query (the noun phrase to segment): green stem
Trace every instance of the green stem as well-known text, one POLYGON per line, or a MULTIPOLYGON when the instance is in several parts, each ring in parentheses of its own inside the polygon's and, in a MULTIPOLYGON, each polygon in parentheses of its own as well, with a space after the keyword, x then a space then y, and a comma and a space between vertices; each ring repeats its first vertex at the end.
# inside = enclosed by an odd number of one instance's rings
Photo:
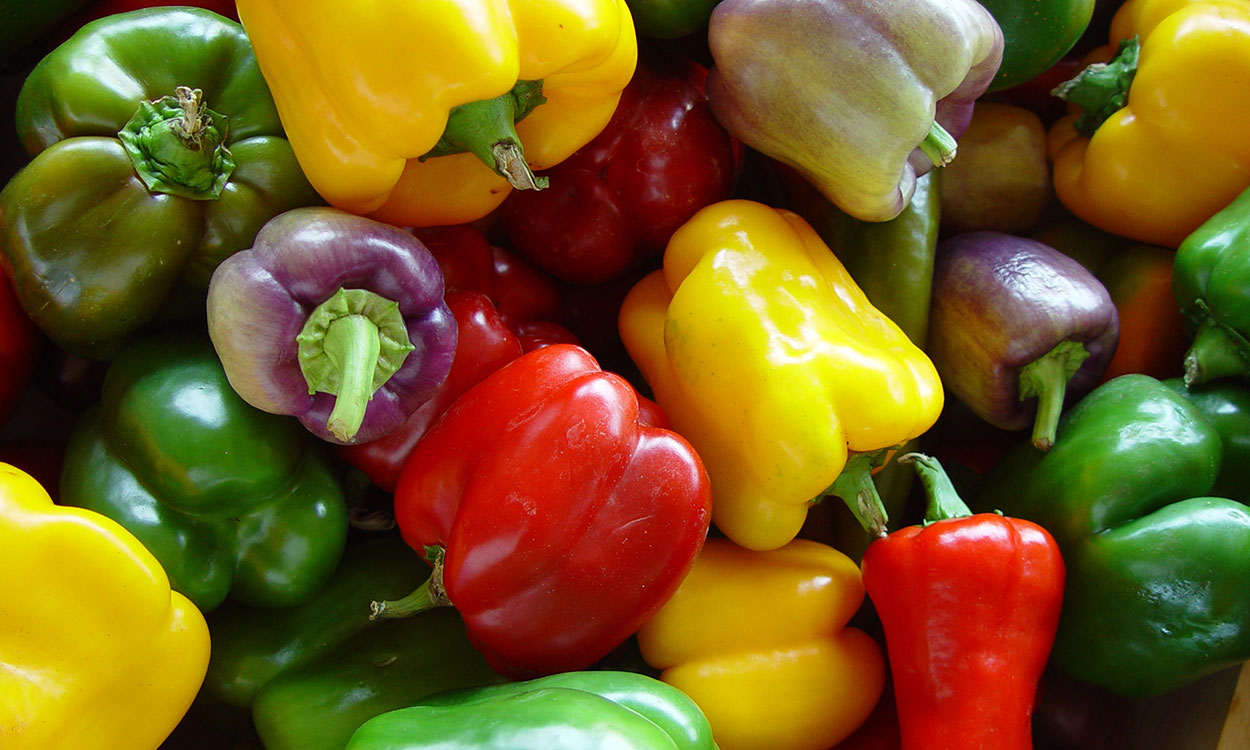
POLYGON ((1115 57, 1109 63, 1095 63, 1088 66, 1071 79, 1061 84, 1051 91, 1053 95, 1078 106, 1082 109, 1082 114, 1074 123, 1075 129, 1083 136, 1090 137, 1106 119, 1126 105, 1130 88, 1138 66, 1139 46, 1137 36, 1121 41, 1115 57))
POLYGON ((950 163, 956 157, 957 145, 956 139, 935 120, 931 125, 929 130, 925 137, 918 146, 923 153, 928 156, 935 166, 941 167, 950 163))
POLYGON ((351 315, 335 319, 327 328, 324 345, 325 354, 339 367, 340 379, 334 406, 327 421, 327 427, 339 440, 348 441, 354 436, 361 426, 368 403, 374 393, 372 385, 380 351, 380 337, 377 326, 363 315, 351 315))
POLYGON ((518 81, 512 90, 492 99, 471 102, 454 107, 449 113, 447 125, 438 143, 420 159, 467 152, 473 153, 486 165, 509 181, 516 189, 542 189, 548 185, 548 178, 535 176, 525 159, 523 147, 514 125, 526 116, 536 107, 546 101, 542 94, 542 81, 518 81))
POLYGON ((411 593, 398 600, 376 600, 370 603, 370 620, 407 618, 434 608, 452 605, 443 586, 443 550, 439 548, 427 548, 427 559, 434 565, 430 577, 411 593))
POLYGON ((1066 384, 1090 353, 1080 342, 1064 341, 1033 362, 1021 368, 1019 375, 1019 396, 1021 400, 1036 396, 1038 400, 1032 435, 1032 443, 1039 450, 1048 452, 1053 445, 1066 394, 1066 384))
POLYGON ((886 451, 877 451, 851 454, 840 474, 823 494, 837 496, 843 501, 864 530, 874 537, 885 537, 887 532, 888 515, 872 477, 872 470, 881 464, 886 451))
POLYGON ((1246 356, 1247 342, 1239 334, 1211 318, 1206 318, 1197 329, 1192 343, 1184 357, 1184 380, 1187 386, 1202 384, 1219 378, 1244 376, 1250 373, 1246 356))
POLYGON ((174 95, 157 100, 141 102, 138 110, 117 134, 131 160, 137 174, 150 191, 178 196, 194 200, 214 200, 219 198, 235 167, 233 158, 225 145, 228 123, 226 117, 204 106, 201 90, 178 85, 174 95))
POLYGON ((925 524, 938 521, 971 516, 972 512, 959 495, 951 480, 938 460, 927 455, 919 453, 909 453, 897 458, 899 463, 909 463, 914 466, 916 473, 925 489, 928 500, 926 507, 925 524))

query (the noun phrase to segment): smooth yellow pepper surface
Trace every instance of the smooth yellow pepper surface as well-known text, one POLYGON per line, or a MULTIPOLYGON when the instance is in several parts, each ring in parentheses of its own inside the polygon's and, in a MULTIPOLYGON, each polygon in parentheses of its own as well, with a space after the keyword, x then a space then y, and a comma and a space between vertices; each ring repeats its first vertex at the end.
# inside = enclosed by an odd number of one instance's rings
POLYGON ((670 600, 638 631, 637 638, 644 661, 662 671, 661 679, 688 694, 705 713, 721 750, 824 750, 840 742, 864 722, 882 694, 886 674, 881 647, 867 632, 845 626, 864 601, 864 590, 858 566, 845 555, 829 546, 800 538, 777 550, 751 551, 717 537, 706 541, 690 573, 670 600))
POLYGON ((153 750, 159 747, 188 710, 207 670, 210 637, 203 616, 188 599, 170 589, 167 577, 155 558, 119 524, 91 511, 54 505, 46 492, 33 478, 12 466, 0 462, 0 748, 7 750, 153 750))
POLYGON ((625 0, 399 0, 383 3, 367 0, 238 0, 237 8, 297 159, 314 188, 333 206, 400 225, 421 226, 462 223, 482 217, 503 202, 512 184, 470 152, 420 159, 440 142, 452 108, 505 95, 520 81, 542 81, 543 102, 515 125, 530 168, 550 168, 591 140, 606 126, 636 65, 637 40, 625 0))
POLYGON ((630 290, 620 309, 619 328, 623 343, 676 430, 690 441, 705 462, 713 487, 713 521, 724 534, 742 546, 759 550, 779 548, 798 535, 811 501, 821 497, 847 465, 848 451, 866 453, 896 446, 921 434, 934 424, 943 406, 943 389, 931 360, 871 303, 811 226, 795 213, 744 200, 729 200, 703 208, 673 235, 664 254, 663 269, 647 275, 630 290))
POLYGON ((1124 106, 1101 123, 1090 138, 1083 136, 1073 127, 1078 115, 1073 113, 1057 121, 1048 135, 1055 192, 1066 207, 1083 220, 1102 229, 1138 241, 1174 248, 1191 232, 1250 185, 1250 141, 1244 134, 1250 117, 1250 0, 1128 0, 1116 13, 1110 31, 1110 45, 1092 51, 1087 59, 1102 62, 1111 59, 1120 41, 1138 37, 1140 58, 1124 106))

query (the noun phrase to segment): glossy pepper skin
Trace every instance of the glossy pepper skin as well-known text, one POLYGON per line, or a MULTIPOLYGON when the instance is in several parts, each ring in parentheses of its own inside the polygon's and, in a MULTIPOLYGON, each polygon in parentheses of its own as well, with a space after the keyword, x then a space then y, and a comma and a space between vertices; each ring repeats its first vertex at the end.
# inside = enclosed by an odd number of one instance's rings
POLYGON ((400 615, 447 603, 462 613, 472 642, 499 672, 515 679, 586 668, 621 643, 673 593, 693 562, 709 529, 711 490, 701 461, 687 441, 672 431, 647 425, 635 391, 622 377, 601 370, 591 355, 576 345, 556 344, 524 354, 487 377, 458 398, 407 457, 395 494, 395 517, 405 540, 435 566, 430 586, 399 602, 379 602, 378 613, 400 615))
POLYGON ((649 676, 625 671, 597 670, 557 674, 525 681, 443 693, 421 700, 414 706, 386 713, 370 720, 354 734, 346 750, 413 750, 449 747, 520 750, 574 750, 587 747, 610 747, 625 750, 717 750, 706 721, 696 704, 679 691, 649 676))
POLYGON ((1250 508, 1236 501, 1210 496, 1222 464, 1221 434, 1194 405, 1157 379, 1131 373, 1102 384, 1063 415, 1055 447, 1045 455, 1023 444, 1009 452, 982 483, 977 504, 1038 523, 1055 536, 1069 570, 1063 610, 1050 662, 1069 675, 1132 698, 1160 694, 1250 657, 1250 599, 1243 584, 1250 572, 1250 508))
POLYGON ((899 460, 915 465, 929 497, 923 525, 907 526, 869 545, 862 563, 864 585, 884 629, 899 719, 902 750, 953 750, 976 747, 985 750, 1029 750, 1032 746, 1031 718, 1038 686, 1054 640, 1064 593, 1065 565, 1057 543, 1042 525, 994 513, 971 514, 937 461, 926 455, 908 454, 899 460))
POLYGON ((457 327, 443 299, 443 277, 436 260, 409 231, 328 207, 308 207, 285 212, 264 224, 249 248, 224 261, 213 274, 207 296, 208 331, 233 388, 249 404, 268 413, 294 415, 311 432, 327 442, 366 442, 392 432, 435 392, 447 376, 455 350, 457 327))
POLYGON ((544 0, 535 4, 503 0, 457 0, 439 3, 409 2, 379 6, 370 2, 327 0, 295 7, 280 0, 244 0, 236 4, 301 165, 316 190, 333 206, 403 226, 453 225, 481 218, 497 207, 514 186, 537 187, 530 170, 552 167, 592 139, 607 123, 637 63, 636 35, 625 0, 544 0), (503 109, 492 114, 500 128, 473 133, 455 123, 468 105, 502 98, 503 109), (528 115, 511 94, 516 85, 541 81, 541 92, 527 99, 528 115), (508 142, 510 154, 495 155, 493 145, 508 142))
POLYGON ((41 60, 26 79, 17 99, 17 131, 32 160, 0 190, 0 262, 10 274, 24 309, 56 345, 79 356, 108 359, 141 331, 203 319, 202 299, 212 271, 221 260, 249 246, 260 226, 281 211, 318 202, 285 138, 274 104, 240 25, 199 8, 154 8, 106 17, 87 25, 41 60))
POLYGON ((1225 380, 1193 386, 1185 385, 1183 377, 1173 377, 1162 381, 1196 407, 1218 432, 1222 445, 1222 459, 1219 472, 1210 492, 1214 496, 1232 499, 1244 503, 1250 502, 1250 388, 1243 381, 1225 380))
POLYGON ((708 79, 708 98, 719 121, 746 145, 798 170, 835 204, 856 218, 878 222, 895 217, 910 199, 918 176, 955 158, 955 139, 968 127, 974 99, 984 92, 1002 61, 1003 35, 990 13, 978 3, 965 0, 875 4, 856 0, 722 0, 711 14, 707 39, 715 63, 708 79))
POLYGON ((235 395, 207 339, 171 334, 137 341, 114 360, 106 373, 100 400, 78 422, 70 436, 60 480, 60 501, 103 513, 129 529, 160 561, 175 588, 208 612, 228 597, 264 607, 288 606, 310 598, 336 568, 345 542, 347 527, 344 495, 329 456, 293 420, 255 410, 235 395))
POLYGON ((1172 248, 1250 185, 1250 151, 1240 124, 1250 118, 1250 105, 1243 93, 1250 84, 1250 1, 1128 0, 1117 10, 1111 25, 1109 45, 1089 53, 1089 60, 1112 60, 1121 42, 1136 38, 1141 55, 1135 66, 1129 56, 1120 55, 1118 63, 1089 78, 1104 80, 1068 89, 1063 96, 1085 110, 1059 119, 1049 134, 1055 192, 1067 209, 1096 226, 1140 242, 1172 248))
POLYGON ((693 444, 706 465, 714 487, 713 522, 736 543, 756 550, 775 549, 792 540, 803 524, 811 500, 824 496, 850 463, 852 451, 861 456, 895 446, 922 434, 935 422, 943 402, 941 383, 930 359, 870 303, 843 266, 807 222, 794 213, 743 200, 729 200, 702 209, 674 234, 665 252, 663 269, 648 274, 631 289, 619 310, 620 337, 675 428, 693 444))
POLYGON ((983 4, 992 15, 1002 31, 1004 42, 1002 61, 987 91, 995 92, 1025 83, 1042 74, 1067 53, 1084 34, 1093 16, 1096 0, 1046 0, 1034 3, 1023 3, 1010 0, 985 0, 983 4))
POLYGON ((608 125, 591 142, 545 173, 552 185, 544 191, 513 191, 499 208, 499 219, 514 249, 560 280, 573 284, 597 284, 610 281, 659 256, 672 233, 698 210, 712 203, 729 198, 734 187, 741 147, 714 118, 705 93, 706 68, 693 60, 653 47, 644 47, 636 71, 608 125))
POLYGON ((417 618, 385 622, 369 621, 368 606, 371 595, 402 596, 422 578, 419 557, 394 533, 352 539, 338 568, 311 600, 275 611, 230 602, 207 615, 214 648, 201 694, 201 706, 209 703, 248 715, 267 750, 341 750, 360 724, 378 714, 403 707, 440 691, 497 683, 501 679, 467 641, 464 625, 454 611, 442 610, 417 618))
POLYGON ((1250 305, 1246 300, 1247 288, 1250 284, 1250 265, 1243 259, 1246 243, 1250 238, 1250 188, 1205 221, 1179 245, 1173 261, 1172 289, 1185 321, 1191 343, 1184 356, 1184 376, 1187 384, 1199 384, 1225 377, 1250 378, 1250 305))
POLYGON ((690 696, 706 715, 722 750, 772 747, 793 750, 822 750, 839 742, 863 723, 881 695, 886 672, 881 650, 870 634, 846 625, 863 603, 864 591, 857 565, 838 550, 812 540, 797 539, 776 550, 751 551, 722 538, 710 538, 678 591, 637 633, 641 652, 648 665, 661 670, 660 678, 690 696))
POLYGON ((188 599, 172 591, 158 561, 125 529, 93 511, 57 506, 33 478, 12 466, 0 462, 0 643, 0 743, 8 750, 156 750, 184 715, 202 681, 209 656, 209 635, 202 615, 188 599))

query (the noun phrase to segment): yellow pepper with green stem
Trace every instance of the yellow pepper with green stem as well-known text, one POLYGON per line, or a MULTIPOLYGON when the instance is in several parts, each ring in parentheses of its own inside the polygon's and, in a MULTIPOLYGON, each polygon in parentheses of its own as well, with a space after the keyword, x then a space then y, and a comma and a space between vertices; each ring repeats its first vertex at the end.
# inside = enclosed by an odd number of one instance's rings
MULTIPOLYGON (((727 537, 756 551, 781 547, 793 539, 803 525, 810 504, 827 494, 840 495, 856 513, 860 492, 876 493, 867 472, 883 451, 919 436, 934 424, 943 406, 943 389, 930 358, 872 304, 812 227, 795 213, 744 200, 729 200, 703 208, 674 233, 664 253, 663 268, 641 279, 626 296, 618 317, 622 341, 676 430, 694 445, 708 470, 713 489, 713 522, 727 537)), ((885 520, 856 516, 870 533, 879 534, 885 520)))
POLYGON ((206 674, 210 639, 204 617, 187 598, 170 590, 168 579, 157 561, 125 528, 92 511, 55 505, 44 489, 30 475, 0 462, 0 746, 6 750, 156 750, 186 713, 206 674))
POLYGON ((514 186, 532 188, 542 185, 531 171, 552 167, 595 137, 606 126, 637 63, 637 39, 625 0, 399 0, 383 3, 361 0, 239 0, 237 7, 295 155, 313 187, 333 206, 402 226, 454 225, 483 217, 501 203, 514 186))

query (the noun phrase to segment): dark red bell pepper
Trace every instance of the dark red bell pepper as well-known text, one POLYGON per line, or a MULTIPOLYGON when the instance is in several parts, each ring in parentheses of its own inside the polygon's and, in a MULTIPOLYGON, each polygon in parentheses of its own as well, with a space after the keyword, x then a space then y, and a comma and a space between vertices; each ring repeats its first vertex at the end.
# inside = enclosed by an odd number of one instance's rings
POLYGON ((1054 641, 1064 590, 1065 566, 1055 541, 1045 529, 1031 522, 992 513, 971 514, 937 461, 921 454, 909 454, 897 460, 913 462, 930 500, 924 524, 907 527, 870 543, 862 560, 863 583, 883 627, 894 687, 903 750, 1029 750, 1032 746, 1032 713, 1039 683, 1054 641))
POLYGON ((550 180, 549 188, 539 191, 514 191, 497 212, 514 249, 557 278, 573 284, 596 284, 609 281, 661 253, 672 233, 700 208, 731 196, 742 148, 713 117, 703 88, 708 69, 690 59, 659 54, 658 49, 642 48, 634 77, 625 89, 611 121, 595 139, 545 174, 550 180))
POLYGON ((40 341, 36 328, 31 320, 20 306, 7 274, 0 272, 0 426, 4 423, 12 414, 30 382, 40 341))
POLYGON ((643 424, 634 388, 620 376, 601 370, 591 354, 575 345, 559 344, 529 352, 497 371, 462 395, 408 455, 395 494, 396 520, 405 540, 435 567, 429 583, 403 600, 374 603, 377 616, 405 616, 439 605, 454 605, 466 624, 470 640, 496 670, 513 679, 587 668, 622 643, 673 594, 702 547, 710 522, 711 487, 701 460, 686 440, 675 433, 643 424))

